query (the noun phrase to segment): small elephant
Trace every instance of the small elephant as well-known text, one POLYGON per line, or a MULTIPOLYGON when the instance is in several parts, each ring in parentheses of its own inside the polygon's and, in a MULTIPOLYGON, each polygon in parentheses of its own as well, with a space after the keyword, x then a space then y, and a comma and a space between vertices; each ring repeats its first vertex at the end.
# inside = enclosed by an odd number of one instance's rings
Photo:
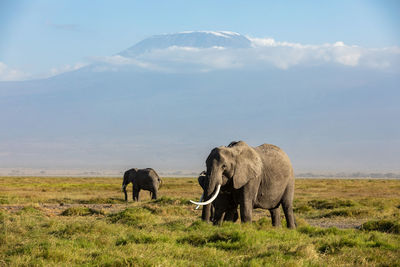
MULTIPOLYGON (((210 214, 209 218, 205 219, 204 217, 207 216, 204 212, 203 208, 202 216, 203 220, 211 221, 215 224, 220 224, 224 221, 230 221, 235 222, 238 218, 238 203, 234 201, 234 198, 232 192, 226 191, 225 192, 223 187, 217 198, 212 202, 211 207, 210 214)), ((207 188, 208 184, 208 179, 204 170, 199 176, 198 179, 199 184, 203 189, 207 188)))
POLYGON ((217 198, 221 190, 232 192, 233 200, 240 205, 240 217, 242 222, 251 222, 252 216, 253 208, 261 208, 270 210, 273 226, 280 226, 280 220, 279 207, 281 204, 286 218, 288 228, 295 228, 296 226, 293 210, 294 184, 294 175, 291 163, 286 153, 278 147, 270 144, 264 144, 256 147, 252 147, 241 141, 233 142, 227 146, 221 146, 213 149, 209 155, 206 161, 207 170, 206 177, 208 177, 207 186, 204 190, 204 202, 191 202, 197 205, 205 205, 203 209, 203 221, 209 218, 210 210, 212 201, 217 198))
POLYGON ((133 168, 126 171, 123 178, 122 189, 124 193, 125 197, 125 201, 128 201, 127 193, 126 188, 129 183, 132 183, 132 188, 133 192, 132 193, 134 201, 139 201, 139 193, 141 189, 150 191, 151 197, 153 199, 157 199, 158 194, 158 190, 162 182, 160 178, 156 172, 151 168, 141 169, 133 168))

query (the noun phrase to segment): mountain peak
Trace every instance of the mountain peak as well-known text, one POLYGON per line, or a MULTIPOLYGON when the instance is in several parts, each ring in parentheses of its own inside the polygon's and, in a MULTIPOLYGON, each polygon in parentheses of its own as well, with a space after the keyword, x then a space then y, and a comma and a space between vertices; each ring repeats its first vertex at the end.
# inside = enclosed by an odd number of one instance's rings
POLYGON ((126 57, 133 57, 153 50, 164 49, 175 46, 180 47, 210 48, 213 47, 236 48, 247 48, 251 46, 251 41, 246 37, 236 32, 224 31, 187 31, 178 33, 157 35, 150 37, 119 53, 119 55, 126 57))

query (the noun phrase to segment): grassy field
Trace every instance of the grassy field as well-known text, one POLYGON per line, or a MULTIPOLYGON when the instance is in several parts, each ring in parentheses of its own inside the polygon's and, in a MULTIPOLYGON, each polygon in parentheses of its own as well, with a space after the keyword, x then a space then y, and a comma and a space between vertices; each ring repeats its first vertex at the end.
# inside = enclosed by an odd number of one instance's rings
POLYGON ((187 200, 200 198, 201 190, 195 178, 164 178, 159 200, 151 201, 148 192, 141 191, 141 203, 124 203, 121 188, 122 178, 66 178, 4 177, 0 180, 0 266, 153 266, 389 266, 400 266, 400 180, 296 179, 295 214, 298 224, 298 229, 272 228, 268 211, 255 210, 252 224, 226 223, 217 227, 200 221, 201 211, 195 209, 187 200))

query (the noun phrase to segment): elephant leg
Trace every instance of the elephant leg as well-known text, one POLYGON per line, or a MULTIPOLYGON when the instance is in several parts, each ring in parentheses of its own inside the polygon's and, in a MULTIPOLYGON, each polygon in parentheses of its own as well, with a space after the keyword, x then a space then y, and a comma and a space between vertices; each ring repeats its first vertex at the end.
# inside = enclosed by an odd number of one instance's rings
POLYGON ((236 222, 239 216, 238 214, 237 205, 231 205, 227 210, 225 214, 224 220, 227 221, 229 221, 236 222))
POLYGON ((241 222, 243 223, 252 221, 252 215, 253 207, 252 200, 250 199, 246 199, 244 196, 243 198, 240 202, 240 212, 241 222))
POLYGON ((211 221, 209 220, 213 221, 214 215, 214 208, 211 203, 207 205, 203 206, 202 213, 202 220, 207 222, 211 221))
POLYGON ((224 221, 233 221, 234 215, 234 211, 230 209, 225 212, 224 221))
POLYGON ((128 200, 128 195, 125 187, 123 190, 126 203, 128 200))
POLYGON ((158 194, 157 190, 155 190, 151 192, 151 199, 157 199, 157 192, 158 194))
POLYGON ((222 223, 225 219, 223 218, 225 218, 224 214, 225 216, 225 213, 220 213, 218 214, 216 213, 213 219, 213 224, 216 225, 221 225, 222 223))
POLYGON ((287 224, 287 227, 292 229, 295 228, 296 228, 295 220, 293 210, 293 201, 294 189, 294 185, 292 184, 293 185, 288 185, 288 187, 286 189, 281 202, 285 216, 287 224))
POLYGON ((242 188, 242 193, 241 191, 239 200, 240 208, 240 214, 241 222, 243 223, 247 222, 251 222, 252 220, 253 202, 253 194, 251 190, 248 189, 250 188, 242 188))
MULTIPOLYGON (((226 208, 223 206, 219 205, 213 205, 214 211, 213 221, 212 219, 214 225, 221 225, 223 220, 224 221, 225 221, 226 215, 226 208)), ((216 202, 215 204, 217 204, 216 202)), ((221 204, 220 202, 219 204, 221 204)))
POLYGON ((139 193, 140 189, 138 189, 134 188, 133 191, 133 200, 135 201, 139 201, 139 193))
POLYGON ((233 216, 232 222, 236 222, 238 220, 239 216, 237 209, 236 208, 233 216))
POLYGON ((275 227, 279 227, 281 226, 280 209, 278 205, 278 208, 272 209, 269 210, 271 215, 272 225, 275 227))

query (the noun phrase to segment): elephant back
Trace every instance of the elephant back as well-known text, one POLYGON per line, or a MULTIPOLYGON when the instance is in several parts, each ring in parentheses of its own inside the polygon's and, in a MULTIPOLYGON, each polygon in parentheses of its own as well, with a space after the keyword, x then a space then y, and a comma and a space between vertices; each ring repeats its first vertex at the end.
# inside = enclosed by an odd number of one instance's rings
POLYGON ((150 168, 145 168, 147 169, 144 169, 146 173, 146 176, 151 178, 151 179, 153 182, 153 184, 159 186, 160 183, 162 182, 161 179, 154 169, 150 168))

